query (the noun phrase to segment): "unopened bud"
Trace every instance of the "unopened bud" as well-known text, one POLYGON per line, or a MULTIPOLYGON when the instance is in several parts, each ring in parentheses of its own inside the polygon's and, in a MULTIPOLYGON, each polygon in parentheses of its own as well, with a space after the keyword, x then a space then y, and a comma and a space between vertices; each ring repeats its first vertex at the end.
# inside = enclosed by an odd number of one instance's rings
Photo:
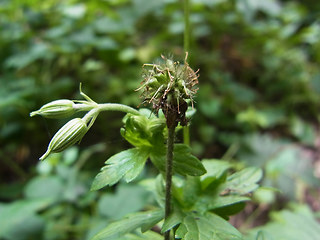
POLYGON ((50 142, 48 148, 46 152, 39 160, 43 160, 51 153, 61 152, 70 146, 76 144, 74 143, 80 142, 83 137, 89 129, 87 125, 83 119, 79 118, 75 118, 66 123, 53 137, 50 142))
POLYGON ((69 100, 61 99, 63 100, 58 100, 48 103, 43 106, 38 110, 30 113, 31 118, 32 117, 36 115, 40 115, 46 118, 55 118, 53 119, 66 118, 72 116, 76 111, 75 107, 74 109, 74 105, 75 105, 73 101, 69 100))

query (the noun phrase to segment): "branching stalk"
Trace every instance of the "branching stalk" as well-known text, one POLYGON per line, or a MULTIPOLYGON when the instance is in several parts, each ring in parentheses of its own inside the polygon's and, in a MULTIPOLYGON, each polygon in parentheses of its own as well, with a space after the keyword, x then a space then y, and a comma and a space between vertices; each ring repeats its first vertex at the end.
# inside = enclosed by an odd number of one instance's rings
POLYGON ((138 111, 135 109, 126 105, 113 103, 106 103, 102 104, 98 104, 98 107, 100 111, 118 111, 122 112, 129 113, 136 115, 140 115, 139 111, 138 111))
POLYGON ((139 111, 129 106, 121 104, 113 103, 101 103, 103 104, 92 103, 88 104, 88 102, 81 101, 77 101, 77 104, 74 105, 74 108, 78 111, 84 112, 94 110, 92 109, 96 109, 98 112, 105 111, 118 111, 126 113, 130 113, 136 115, 140 115, 139 111))
MULTIPOLYGON (((167 219, 171 213, 171 191, 172 185, 173 165, 173 160, 174 142, 175 126, 171 126, 168 128, 168 132, 167 151, 166 170, 166 178, 165 207, 165 219, 167 219)), ((169 240, 170 238, 170 230, 168 230, 165 234, 165 240, 169 240)))

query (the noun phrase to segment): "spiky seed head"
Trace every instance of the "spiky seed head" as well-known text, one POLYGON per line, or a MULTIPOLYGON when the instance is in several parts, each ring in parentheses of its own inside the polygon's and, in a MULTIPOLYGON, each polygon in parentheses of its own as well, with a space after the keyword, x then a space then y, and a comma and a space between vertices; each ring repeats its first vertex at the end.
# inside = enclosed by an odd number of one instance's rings
POLYGON ((146 64, 142 67, 144 68, 142 86, 138 89, 143 91, 141 95, 144 99, 143 103, 150 103, 156 113, 161 108, 167 118, 167 125, 176 125, 180 122, 181 125, 186 125, 187 121, 185 117, 185 113, 187 109, 187 102, 189 99, 193 106, 194 97, 198 89, 196 85, 198 84, 198 77, 197 72, 193 71, 185 59, 184 64, 181 64, 165 57, 161 55, 163 62, 159 64, 146 64))

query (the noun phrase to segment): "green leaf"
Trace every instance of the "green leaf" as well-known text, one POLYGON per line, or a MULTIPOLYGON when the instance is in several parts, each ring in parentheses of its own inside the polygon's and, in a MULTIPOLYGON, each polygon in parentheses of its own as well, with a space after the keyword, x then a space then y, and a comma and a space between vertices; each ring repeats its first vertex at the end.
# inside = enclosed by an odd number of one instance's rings
POLYGON ((209 160, 211 161, 204 161, 204 163, 209 169, 208 173, 200 177, 203 191, 203 194, 196 194, 199 198, 195 201, 193 201, 195 204, 194 208, 200 211, 214 210, 215 213, 225 218, 229 216, 237 213, 242 210, 245 205, 244 202, 251 200, 248 194, 258 188, 257 182, 261 179, 262 175, 261 169, 255 168, 246 168, 235 173, 227 177, 226 172, 230 167, 232 165, 223 162, 215 161, 209 160), (217 165, 216 169, 214 171, 214 165, 217 165))
POLYGON ((31 219, 34 219, 36 212, 45 208, 48 207, 51 202, 50 200, 44 199, 38 200, 34 199, 32 200, 23 200, 8 204, 2 204, 0 211, 0 237, 11 233, 18 228, 16 226, 21 226, 31 219))
POLYGON ((199 176, 200 176, 206 173, 206 170, 202 164, 200 160, 193 155, 191 153, 191 148, 188 146, 184 144, 175 144, 174 147, 174 160, 173 158, 174 171, 182 175, 199 176))
POLYGON ((62 11, 65 16, 76 19, 83 18, 86 12, 86 6, 83 4, 77 4, 75 5, 74 5, 63 8, 63 11, 62 11))
POLYGON ((6 59, 5 65, 10 68, 12 67, 14 68, 21 69, 26 67, 30 64, 34 62, 39 59, 47 59, 52 57, 52 53, 50 48, 47 44, 40 42, 35 42, 37 43, 33 43, 31 47, 25 52, 19 53, 15 55, 12 55, 6 59))
POLYGON ((291 133, 296 137, 303 143, 307 145, 313 146, 316 138, 315 129, 312 125, 308 123, 297 117, 291 119, 290 126, 291 133))
MULTIPOLYGON (((191 154, 191 148, 184 144, 175 144, 174 147, 173 164, 173 168, 174 172, 182 175, 199 176, 203 175, 206 171, 200 160, 191 154)), ((166 148, 163 146, 153 148, 150 155, 150 158, 153 163, 161 172, 165 172, 166 152, 166 148)))
POLYGON ((250 200, 250 198, 245 196, 233 195, 228 195, 230 196, 217 197, 213 199, 212 200, 208 205, 208 209, 215 209, 227 206, 232 205, 236 203, 248 201, 250 200))
MULTIPOLYGON (((178 198, 180 200, 180 204, 188 208, 194 205, 194 204, 198 199, 201 194, 201 183, 199 177, 195 177, 187 176, 186 180, 184 182, 182 190, 182 198, 181 200, 178 198)), ((175 194, 174 195, 176 198, 175 194)))
POLYGON ((271 213, 271 221, 265 225, 260 227, 255 228, 251 230, 245 240, 274 240, 279 239, 302 240, 318 240, 320 235, 320 225, 309 208, 308 206, 298 205, 290 207, 294 209, 288 209, 277 212, 271 213))
POLYGON ((171 229, 182 222, 184 217, 183 213, 179 211, 179 209, 178 208, 173 210, 175 211, 171 214, 169 216, 167 219, 165 219, 164 223, 161 229, 161 233, 163 233, 171 229))
POLYGON ((161 145, 157 147, 154 147, 150 153, 150 159, 151 161, 158 170, 163 173, 165 172, 166 154, 166 149, 164 144, 161 145))
POLYGON ((227 170, 228 170, 233 166, 229 162, 221 160, 210 159, 206 159, 202 161, 202 162, 207 172, 208 173, 206 173, 200 177, 201 181, 202 189, 206 189, 210 184, 216 180, 221 178, 222 176, 226 174, 227 170))
POLYGON ((191 213, 183 219, 183 221, 179 227, 176 232, 176 236, 185 240, 227 240, 239 240, 243 239, 240 232, 239 232, 230 224, 222 218, 216 215, 211 213, 207 213, 203 215, 200 215, 196 213, 191 213))
POLYGON ((249 198, 239 196, 235 196, 235 198, 230 201, 232 203, 225 203, 223 207, 217 208, 211 211, 218 215, 228 220, 230 215, 231 216, 234 215, 238 213, 243 210, 246 205, 246 201, 248 201, 251 199, 249 198))
POLYGON ((118 219, 129 213, 135 212, 140 210, 144 207, 148 200, 148 192, 142 187, 138 185, 128 185, 120 184, 117 188, 115 194, 107 193, 101 196, 99 200, 98 205, 99 213, 103 216, 113 219, 118 219))
POLYGON ((119 240, 163 240, 163 236, 155 232, 152 231, 148 231, 144 233, 128 234, 125 236, 118 239, 119 240))
POLYGON ((260 181, 263 175, 262 171, 260 168, 250 167, 251 168, 246 168, 233 174, 227 178, 227 181, 225 185, 225 190, 227 190, 231 192, 236 192, 240 194, 246 194, 251 192, 258 188, 260 186, 256 183, 260 181))
POLYGON ((133 148, 121 152, 111 157, 106 161, 106 165, 102 168, 100 173, 96 177, 92 185, 91 190, 97 190, 105 186, 110 185, 117 183, 123 176, 127 182, 134 180, 140 173, 142 171, 149 154, 149 152, 143 149, 139 148, 133 148))
POLYGON ((24 190, 24 195, 25 193, 26 198, 32 199, 39 198, 49 198, 60 199, 63 197, 62 195, 64 188, 63 182, 59 177, 53 176, 39 176, 34 178, 27 184, 27 185, 24 190), (50 189, 50 191, 46 190, 50 189))
POLYGON ((41 217, 39 215, 33 214, 29 214, 24 220, 26 221, 16 221, 14 225, 12 225, 10 229, 2 236, 0 234, 0 239, 4 239, 2 237, 7 240, 22 240, 37 239, 41 239, 41 234, 45 226, 45 220, 41 217))
MULTIPOLYGON (((159 206, 164 208, 165 202, 165 187, 163 178, 161 174, 157 174, 159 175, 153 178, 150 178, 142 180, 139 183, 139 185, 143 186, 146 190, 153 193, 153 196, 157 202, 157 203, 159 206)), ((174 176, 173 179, 174 181, 174 176)))
POLYGON ((267 240, 267 238, 265 236, 264 232, 261 231, 260 230, 257 234, 256 240, 267 240))
POLYGON ((152 227, 161 220, 162 220, 164 216, 164 212, 160 209, 161 210, 156 210, 138 213, 131 214, 123 219, 116 222, 112 223, 93 237, 92 240, 114 240, 119 238, 123 236, 128 233, 129 233, 138 228, 141 228, 142 232, 146 231, 152 227))
POLYGON ((157 149, 165 146, 164 143, 163 130, 165 126, 164 119, 155 117, 150 111, 146 112, 144 108, 140 110, 141 115, 137 116, 138 115, 127 114, 124 118, 125 127, 121 129, 121 133, 124 138, 131 144, 136 147, 153 148, 157 149))

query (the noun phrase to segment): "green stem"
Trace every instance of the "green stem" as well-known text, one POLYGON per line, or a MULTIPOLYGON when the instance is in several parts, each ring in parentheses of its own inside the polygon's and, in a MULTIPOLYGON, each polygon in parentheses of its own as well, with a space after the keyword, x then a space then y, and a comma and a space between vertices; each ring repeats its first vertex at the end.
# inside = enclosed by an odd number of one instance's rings
POLYGON ((88 104, 78 104, 78 102, 75 106, 78 111, 90 111, 94 109, 99 112, 104 111, 117 111, 134 114, 135 115, 140 115, 140 112, 137 110, 129 106, 121 104, 113 103, 108 103, 98 104, 94 103, 88 104))
POLYGON ((189 52, 190 48, 190 23, 189 19, 190 11, 189 4, 189 0, 184 0, 184 50, 185 52, 189 52))
POLYGON ((137 110, 133 108, 126 105, 113 103, 106 103, 102 104, 98 104, 98 107, 100 111, 118 111, 122 112, 129 113, 136 115, 140 115, 140 112, 137 110))
POLYGON ((190 129, 188 125, 184 127, 183 130, 183 138, 184 144, 188 145, 189 147, 190 143, 190 129))
MULTIPOLYGON (((166 185, 165 192, 165 218, 166 220, 169 216, 171 212, 171 191, 172 185, 173 165, 173 160, 174 142, 175 126, 171 126, 168 128, 168 132, 167 151, 166 172, 166 185)), ((165 234, 165 240, 169 240, 170 238, 170 230, 168 230, 165 234)))
MULTIPOLYGON (((189 14, 190 16, 189 0, 184 0, 184 51, 185 53, 189 52, 190 48, 190 19, 189 14)), ((183 128, 183 136, 184 144, 189 145, 190 145, 190 134, 189 127, 188 125, 183 128)))

